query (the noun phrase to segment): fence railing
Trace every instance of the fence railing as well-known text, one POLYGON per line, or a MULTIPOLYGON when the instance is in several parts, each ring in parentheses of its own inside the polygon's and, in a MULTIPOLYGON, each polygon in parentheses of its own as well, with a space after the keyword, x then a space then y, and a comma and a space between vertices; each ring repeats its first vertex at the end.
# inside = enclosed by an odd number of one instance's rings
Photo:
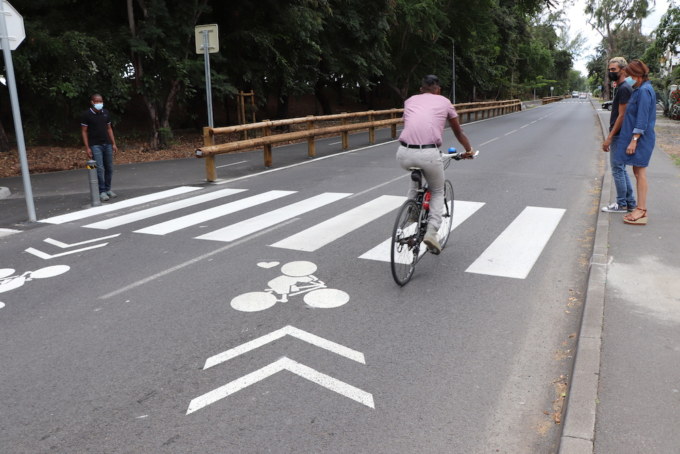
POLYGON ((543 105, 555 102, 560 101, 568 97, 566 96, 554 96, 550 97, 543 97, 542 99, 542 103, 543 105))
MULTIPOLYGON (((390 127, 393 140, 397 138, 397 125, 403 122, 401 115, 404 109, 390 109, 388 110, 372 111, 321 116, 312 116, 270 121, 268 120, 252 124, 224 127, 204 127, 204 145, 195 151, 196 157, 205 159, 206 181, 213 181, 217 180, 215 160, 215 155, 263 148, 265 167, 272 166, 272 145, 307 140, 309 157, 315 157, 315 138, 342 135, 342 149, 349 149, 349 132, 368 129, 369 143, 375 144, 375 129, 390 127), (216 136, 241 133, 254 130, 259 137, 216 144, 216 136), (277 129, 289 128, 293 126, 302 127, 302 130, 280 133, 275 133, 277 129)), ((521 110, 521 101, 516 99, 514 100, 458 104, 454 105, 462 123, 493 117, 521 110)))

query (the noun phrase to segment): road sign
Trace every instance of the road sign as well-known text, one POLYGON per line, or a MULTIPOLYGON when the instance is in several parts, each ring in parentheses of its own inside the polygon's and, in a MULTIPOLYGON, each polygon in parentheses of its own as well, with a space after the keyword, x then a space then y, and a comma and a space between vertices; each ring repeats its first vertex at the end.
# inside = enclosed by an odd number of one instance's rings
MULTIPOLYGON (((6 27, 10 50, 15 50, 26 37, 23 18, 9 2, 3 0, 3 13, 5 16, 6 27)), ((0 42, 0 49, 2 48, 2 44, 0 42)))
POLYGON ((207 33, 208 41, 208 53, 218 53, 219 49, 218 24, 208 24, 206 25, 200 25, 195 27, 195 36, 196 54, 204 54, 204 33, 207 33))

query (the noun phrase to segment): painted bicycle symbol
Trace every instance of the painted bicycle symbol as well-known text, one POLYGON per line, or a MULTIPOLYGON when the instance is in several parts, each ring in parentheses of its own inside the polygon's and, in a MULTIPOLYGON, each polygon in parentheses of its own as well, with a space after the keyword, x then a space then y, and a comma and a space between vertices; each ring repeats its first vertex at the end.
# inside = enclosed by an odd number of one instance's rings
MULTIPOLYGON (((271 280, 267 283, 268 287, 264 291, 250 292, 236 296, 231 301, 232 308, 245 312, 255 312, 265 310, 273 306, 277 303, 287 303, 289 298, 304 294, 303 301, 309 306, 316 308, 335 308, 346 304, 349 300, 349 295, 341 290, 327 288, 326 284, 313 274, 317 271, 317 266, 313 262, 303 261, 295 261, 284 264, 281 268, 282 275, 271 280)), ((278 265, 278 261, 271 263, 259 263, 260 267, 267 268, 278 265)))
MULTIPOLYGON (((25 283, 34 279, 42 279, 57 276, 69 271, 70 267, 66 265, 57 265, 39 269, 35 271, 27 271, 22 274, 15 274, 16 270, 11 268, 0 269, 0 293, 11 291, 24 285, 25 283)), ((4 303, 0 302, 0 308, 4 307, 4 303)))

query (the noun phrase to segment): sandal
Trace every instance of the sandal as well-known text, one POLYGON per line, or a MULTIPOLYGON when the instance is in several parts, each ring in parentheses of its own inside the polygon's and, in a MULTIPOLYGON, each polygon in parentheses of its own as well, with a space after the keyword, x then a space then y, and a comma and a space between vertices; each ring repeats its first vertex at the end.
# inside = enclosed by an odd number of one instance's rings
POLYGON ((632 225, 646 225, 648 220, 647 215, 647 210, 636 207, 633 211, 626 215, 623 219, 624 223, 632 225))

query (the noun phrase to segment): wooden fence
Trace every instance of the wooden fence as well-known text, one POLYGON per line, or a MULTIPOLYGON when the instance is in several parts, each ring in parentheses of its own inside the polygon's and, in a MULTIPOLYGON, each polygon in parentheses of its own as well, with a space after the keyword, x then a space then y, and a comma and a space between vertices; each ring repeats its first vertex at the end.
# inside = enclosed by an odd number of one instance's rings
MULTIPOLYGON (((217 178, 216 173, 215 156, 219 154, 230 153, 263 148, 264 154, 264 165, 269 168, 272 164, 272 145, 307 140, 309 157, 315 157, 315 138, 342 135, 342 149, 349 149, 349 135, 350 131, 368 130, 370 144, 375 144, 375 128, 390 127, 393 140, 397 138, 397 125, 403 122, 401 115, 404 109, 389 109, 391 110, 372 111, 321 116, 310 116, 298 118, 261 122, 243 125, 224 127, 204 128, 204 145, 195 151, 196 157, 205 159, 206 179, 214 182, 217 178), (259 137, 220 144, 215 144, 215 136, 245 132, 254 130, 259 137), (277 129, 288 128, 292 126, 302 126, 303 130, 273 134, 277 129), (324 127, 323 122, 332 124, 324 127)), ((458 104, 454 105, 462 123, 493 117, 521 110, 521 101, 516 100, 458 104)))

